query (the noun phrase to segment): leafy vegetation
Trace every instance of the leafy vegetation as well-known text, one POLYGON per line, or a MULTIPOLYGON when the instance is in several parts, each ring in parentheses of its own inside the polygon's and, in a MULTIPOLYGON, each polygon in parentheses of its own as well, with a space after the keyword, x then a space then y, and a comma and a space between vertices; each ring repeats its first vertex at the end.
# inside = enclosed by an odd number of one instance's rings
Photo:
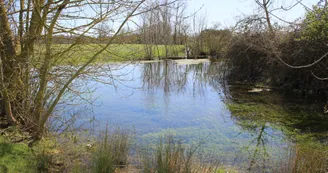
POLYGON ((315 40, 320 41, 320 40, 324 41, 328 39, 328 11, 326 7, 324 6, 317 5, 313 6, 313 9, 307 11, 306 17, 303 23, 303 24, 301 32, 302 39, 311 40, 315 40))
POLYGON ((327 74, 324 65, 328 62, 327 58, 323 59, 318 63, 311 65, 310 64, 323 57, 326 53, 325 45, 321 41, 307 40, 301 40, 293 33, 284 33, 278 32, 273 36, 265 31, 256 31, 241 33, 234 37, 228 49, 226 58, 226 65, 228 66, 227 79, 230 83, 241 83, 253 85, 257 83, 261 83, 272 88, 279 88, 286 91, 284 92, 294 93, 306 97, 314 95, 325 97, 326 84, 325 80, 318 80, 318 77, 323 77, 327 74), (304 68, 301 67, 309 65, 308 67, 304 68))

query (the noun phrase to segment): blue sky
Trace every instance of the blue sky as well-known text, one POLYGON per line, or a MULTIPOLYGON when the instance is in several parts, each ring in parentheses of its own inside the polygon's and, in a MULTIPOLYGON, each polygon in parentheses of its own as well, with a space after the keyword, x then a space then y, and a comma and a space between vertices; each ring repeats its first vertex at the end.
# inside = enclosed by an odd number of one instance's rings
MULTIPOLYGON (((257 12, 257 6, 254 0, 187 0, 188 5, 187 10, 190 14, 191 13, 198 10, 202 5, 203 7, 200 12, 203 16, 205 14, 207 18, 207 23, 210 27, 214 23, 221 23, 222 27, 234 25, 236 21, 236 17, 244 14, 247 15, 253 14, 257 12)), ((282 19, 292 21, 299 17, 304 16, 305 11, 303 6, 299 5, 287 12, 281 11, 275 11, 274 14, 282 18, 282 19)), ((298 0, 275 0, 275 6, 278 7, 282 6, 286 7, 296 3, 298 0)), ((302 0, 302 3, 310 8, 320 0, 302 0)))

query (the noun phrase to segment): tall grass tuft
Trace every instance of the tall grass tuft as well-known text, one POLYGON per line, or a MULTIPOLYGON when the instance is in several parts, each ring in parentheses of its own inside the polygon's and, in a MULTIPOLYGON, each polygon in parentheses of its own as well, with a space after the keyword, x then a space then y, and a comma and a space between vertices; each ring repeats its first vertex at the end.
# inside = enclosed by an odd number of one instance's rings
POLYGON ((130 150, 132 139, 132 135, 128 133, 125 133, 118 128, 111 133, 106 128, 105 135, 101 136, 93 154, 91 162, 91 167, 92 171, 90 172, 105 173, 110 173, 115 172, 116 169, 125 167, 128 163, 128 158, 130 150))
POLYGON ((307 144, 297 144, 294 146, 289 148, 288 156, 284 162, 279 164, 274 168, 273 172, 282 173, 314 173, 312 172, 321 173, 326 173, 328 170, 328 148, 316 143, 309 143, 307 144))
POLYGON ((37 171, 41 173, 48 172, 52 172, 50 171, 52 166, 53 166, 53 157, 52 155, 47 153, 44 150, 40 153, 35 155, 34 161, 36 162, 35 164, 37 171))
POLYGON ((207 167, 203 166, 201 162, 198 162, 196 155, 199 146, 188 147, 183 145, 181 140, 177 140, 170 136, 166 136, 160 138, 158 143, 153 150, 149 150, 143 154, 142 164, 143 162, 143 172, 148 173, 181 173, 202 172, 206 172, 213 171, 212 167, 207 167))

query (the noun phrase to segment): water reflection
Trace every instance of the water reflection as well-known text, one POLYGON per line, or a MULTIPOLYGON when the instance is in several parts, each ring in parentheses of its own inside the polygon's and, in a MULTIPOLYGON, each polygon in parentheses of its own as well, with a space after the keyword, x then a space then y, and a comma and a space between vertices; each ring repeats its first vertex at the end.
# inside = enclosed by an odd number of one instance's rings
POLYGON ((267 142, 265 137, 266 131, 265 133, 266 126, 264 123, 260 128, 258 132, 258 136, 251 142, 254 143, 255 143, 255 149, 253 152, 253 154, 250 154, 250 160, 248 170, 252 172, 254 172, 255 169, 260 169, 265 170, 268 162, 266 160, 269 156, 269 154, 266 149, 267 142))
POLYGON ((166 60, 168 61, 161 61, 153 63, 145 63, 142 68, 142 74, 143 88, 147 89, 147 91, 152 92, 159 90, 163 90, 166 96, 167 95, 174 93, 186 94, 188 87, 192 88, 192 96, 199 95, 204 95, 206 91, 207 80, 208 78, 207 72, 211 63, 207 62, 198 64, 188 65, 187 64, 179 65, 174 61, 166 60))

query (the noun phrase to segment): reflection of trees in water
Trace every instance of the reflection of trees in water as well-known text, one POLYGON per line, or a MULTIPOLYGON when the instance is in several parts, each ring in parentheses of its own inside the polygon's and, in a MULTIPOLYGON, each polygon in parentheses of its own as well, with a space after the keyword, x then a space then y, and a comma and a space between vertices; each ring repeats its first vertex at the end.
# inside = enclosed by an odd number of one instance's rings
POLYGON ((246 167, 249 172, 266 172, 265 170, 273 169, 272 168, 272 164, 275 158, 274 157, 274 152, 277 152, 277 147, 276 149, 272 148, 273 140, 275 137, 270 134, 270 126, 269 126, 264 122, 259 122, 255 120, 248 120, 243 118, 237 117, 231 117, 235 119, 237 124, 245 131, 251 134, 252 137, 250 142, 243 147, 242 150, 244 150, 248 153, 248 157, 246 161, 247 164, 246 167))
POLYGON ((192 94, 194 96, 199 95, 204 96, 208 86, 210 86, 221 96, 226 93, 225 80, 223 79, 224 73, 222 63, 212 63, 208 62, 196 64, 178 64, 174 61, 161 61, 163 62, 144 63, 142 76, 143 80, 143 87, 149 91, 152 91, 158 89, 162 89, 166 95, 170 93, 185 93, 187 88, 191 88, 192 94))
POLYGON ((208 70, 208 82, 211 87, 223 98, 229 93, 229 91, 227 87, 227 83, 225 79, 226 74, 227 70, 225 68, 227 67, 222 63, 224 62, 212 62, 209 67, 208 70))
POLYGON ((238 124, 245 130, 252 134, 253 138, 248 144, 245 148, 249 155, 248 156, 247 163, 246 167, 249 172, 326 172, 328 167, 327 165, 328 161, 327 159, 328 153, 327 147, 323 144, 316 141, 311 138, 306 138, 307 140, 302 139, 294 141, 285 141, 283 145, 274 146, 275 141, 274 140, 275 136, 270 133, 271 129, 270 125, 264 122, 256 122, 252 120, 239 119, 240 122, 238 124))
POLYGON ((209 67, 209 63, 189 64, 180 65, 173 61, 161 61, 163 62, 147 63, 144 64, 142 76, 143 80, 143 87, 148 90, 151 91, 158 89, 163 89, 166 95, 173 92, 178 93, 184 93, 188 87, 192 87, 193 97, 197 94, 202 95, 205 93, 208 81, 208 74, 207 74, 209 67))
POLYGON ((269 163, 267 159, 269 159, 269 155, 267 151, 266 146, 268 142, 266 139, 266 136, 267 134, 265 130, 267 128, 265 124, 262 124, 261 126, 256 129, 259 129, 255 131, 256 136, 249 145, 253 145, 254 143, 256 144, 253 152, 254 153, 250 152, 250 160, 248 169, 251 173, 252 172, 256 170, 266 170, 267 166, 268 168, 268 163, 269 163))
MULTIPOLYGON (((247 163, 245 168, 250 172, 267 172, 272 169, 273 163, 277 159, 277 155, 282 153, 277 153, 279 149, 278 150, 279 144, 275 147, 275 139, 283 139, 283 132, 276 136, 272 136, 272 131, 278 130, 272 128, 266 121, 262 119, 261 120, 255 115, 258 113, 255 109, 254 112, 245 113, 245 115, 231 115, 231 117, 238 126, 242 128, 242 131, 250 133, 250 142, 243 144, 242 152, 246 151, 247 155, 247 159, 243 161, 247 163)), ((255 95, 249 95, 248 90, 240 91, 239 87, 232 87, 224 83, 222 86, 225 97, 227 102, 233 104, 235 103, 239 104, 241 100, 247 103, 251 102, 250 97, 255 95), (247 92, 244 94, 240 94, 242 93, 247 92)))

